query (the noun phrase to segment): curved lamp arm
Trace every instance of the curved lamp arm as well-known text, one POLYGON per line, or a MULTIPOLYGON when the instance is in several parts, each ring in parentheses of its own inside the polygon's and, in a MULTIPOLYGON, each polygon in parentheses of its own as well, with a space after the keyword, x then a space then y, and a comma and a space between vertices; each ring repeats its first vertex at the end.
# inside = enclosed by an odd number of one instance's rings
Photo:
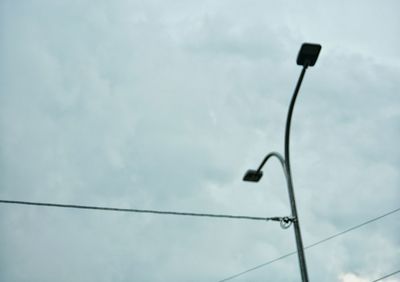
MULTIPOLYGON (((284 158, 280 153, 276 152, 272 152, 268 154, 267 154, 263 160, 260 164, 257 170, 248 170, 245 175, 244 174, 243 180, 253 182, 258 182, 261 178, 263 174, 262 169, 267 162, 271 157, 276 157, 279 161, 281 164, 284 174, 286 181, 287 186, 288 190, 289 198, 290 200, 291 198, 292 189, 290 189, 291 185, 291 181, 290 176, 287 169, 287 164, 284 158)), ((292 210, 292 218, 294 219, 296 218, 292 210)))
MULTIPOLYGON (((278 159, 282 166, 283 171, 285 176, 286 182, 288 188, 289 198, 291 197, 290 192, 291 194, 290 188, 289 188, 291 185, 290 173, 288 169, 288 163, 280 153, 276 152, 272 152, 268 154, 267 154, 263 161, 261 163, 257 171, 262 173, 261 170, 266 163, 271 157, 275 157, 278 159)), ((295 215, 292 214, 292 215, 295 219, 295 215)))
POLYGON ((285 161, 283 157, 280 153, 276 152, 272 152, 268 154, 261 163, 257 170, 257 171, 261 171, 261 170, 268 160, 272 157, 276 157, 280 162, 282 166, 285 171, 285 175, 286 174, 285 163, 285 161))

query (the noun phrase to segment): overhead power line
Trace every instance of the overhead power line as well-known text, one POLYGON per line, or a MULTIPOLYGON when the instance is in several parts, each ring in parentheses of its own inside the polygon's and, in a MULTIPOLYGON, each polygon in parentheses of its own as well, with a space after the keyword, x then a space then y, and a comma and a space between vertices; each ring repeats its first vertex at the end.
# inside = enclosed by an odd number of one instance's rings
POLYGON ((289 217, 266 217, 244 216, 233 215, 219 214, 197 213, 185 212, 165 211, 153 210, 139 209, 117 208, 111 207, 89 206, 82 205, 62 204, 50 203, 36 202, 20 201, 4 200, 0 200, 0 203, 21 205, 40 206, 52 207, 63 208, 82 209, 95 210, 110 211, 119 212, 142 213, 154 214, 165 215, 188 216, 197 217, 222 218, 237 219, 252 220, 265 221, 279 221, 281 222, 290 219, 289 217))
MULTIPOLYGON (((308 249, 314 247, 327 241, 335 238, 349 232, 376 221, 381 219, 392 214, 400 211, 400 207, 384 214, 371 219, 340 232, 330 236, 311 244, 304 247, 304 249, 308 249)), ((255 270, 266 266, 275 262, 296 254, 298 252, 294 251, 289 253, 288 253, 279 257, 258 265, 241 272, 218 281, 218 282, 222 282, 231 280, 250 272, 255 270)))
POLYGON ((398 273, 400 273, 400 270, 398 270, 396 271, 391 273, 377 279, 370 282, 375 282, 380 281, 384 279, 394 275, 398 273))
MULTIPOLYGON (((91 206, 77 205, 63 204, 22 201, 0 200, 0 203, 21 205, 40 206, 64 208, 98 210, 120 212, 143 213, 184 216, 204 217, 221 218, 240 219, 264 221, 279 221, 291 219, 287 217, 264 217, 242 216, 219 214, 195 213, 168 211, 138 209, 118 208, 109 207, 91 206)), ((318 245, 366 225, 379 220, 394 213, 399 212, 400 208, 398 208, 393 210, 342 231, 306 246, 304 249, 308 249, 318 245)), ((293 255, 298 252, 294 251, 251 268, 226 278, 218 281, 218 282, 222 282, 234 279, 247 273, 293 255)), ((394 275, 400 272, 400 270, 398 270, 370 282, 377 282, 394 275)))

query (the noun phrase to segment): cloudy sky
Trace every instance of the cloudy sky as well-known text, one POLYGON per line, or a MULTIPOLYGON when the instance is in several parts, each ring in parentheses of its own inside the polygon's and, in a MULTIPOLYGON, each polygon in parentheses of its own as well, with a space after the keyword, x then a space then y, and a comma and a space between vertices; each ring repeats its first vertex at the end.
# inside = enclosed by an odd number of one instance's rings
MULTIPOLYGON (((62 1, 1 1, 0 7, 0 199, 118 207, 261 216, 281 216, 290 214, 285 182, 279 163, 274 160, 265 167, 263 180, 257 184, 241 182, 242 175, 249 168, 255 168, 269 150, 283 152, 284 127, 288 104, 301 68, 294 62, 302 42, 321 43, 322 50, 316 66, 308 70, 297 102, 292 125, 291 162, 304 246, 400 207, 400 82, 400 4, 396 1, 230 1, 226 0, 180 1, 62 1)), ((282 230, 278 223, 164 216, 22 206, 0 204, 0 281, 205 281, 216 282, 295 250, 293 229, 282 230)), ((396 213, 306 251, 310 281, 368 282, 400 269, 400 214, 396 213)), ((297 257, 292 256, 238 277, 230 281, 300 281, 297 257)), ((384 281, 400 281, 399 274, 384 281)))

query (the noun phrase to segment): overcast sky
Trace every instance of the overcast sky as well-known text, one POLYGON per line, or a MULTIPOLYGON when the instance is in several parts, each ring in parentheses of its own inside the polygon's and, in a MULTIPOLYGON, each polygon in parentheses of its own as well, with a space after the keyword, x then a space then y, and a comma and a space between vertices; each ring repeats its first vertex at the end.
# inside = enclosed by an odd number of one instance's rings
MULTIPOLYGON (((286 184, 279 164, 275 159, 266 165, 262 181, 257 184, 241 182, 243 174, 248 168, 255 168, 269 151, 283 152, 283 136, 288 105, 301 68, 294 63, 302 42, 319 42, 323 46, 317 64, 307 71, 294 113, 291 140, 291 164, 304 246, 400 207, 400 38, 399 1, 206 1, 44 1, 13 1, 1 0, 0 9, 0 199, 133 208, 264 216, 290 215, 286 184)), ((0 281, 77 281, 194 281, 216 282, 295 250, 293 228, 282 230, 277 223, 73 210, 0 204, 0 281)), ((396 213, 306 251, 310 281, 368 282, 400 269, 400 214, 396 213)), ((235 278, 230 281, 300 281, 297 257, 293 256, 235 278)), ((399 274, 384 281, 400 281, 399 274)))

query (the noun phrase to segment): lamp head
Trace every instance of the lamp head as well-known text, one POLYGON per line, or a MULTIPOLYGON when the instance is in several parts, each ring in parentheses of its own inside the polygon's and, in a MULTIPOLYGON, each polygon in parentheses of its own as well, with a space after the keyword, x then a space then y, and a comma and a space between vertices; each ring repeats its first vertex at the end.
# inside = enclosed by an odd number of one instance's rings
POLYGON ((248 170, 245 174, 243 178, 243 181, 252 182, 257 182, 261 179, 263 174, 262 171, 252 170, 248 170))
POLYGON ((314 66, 316 62, 321 49, 321 45, 317 44, 307 43, 303 43, 299 52, 297 59, 297 64, 299 65, 306 66, 304 65, 310 66, 314 66))

